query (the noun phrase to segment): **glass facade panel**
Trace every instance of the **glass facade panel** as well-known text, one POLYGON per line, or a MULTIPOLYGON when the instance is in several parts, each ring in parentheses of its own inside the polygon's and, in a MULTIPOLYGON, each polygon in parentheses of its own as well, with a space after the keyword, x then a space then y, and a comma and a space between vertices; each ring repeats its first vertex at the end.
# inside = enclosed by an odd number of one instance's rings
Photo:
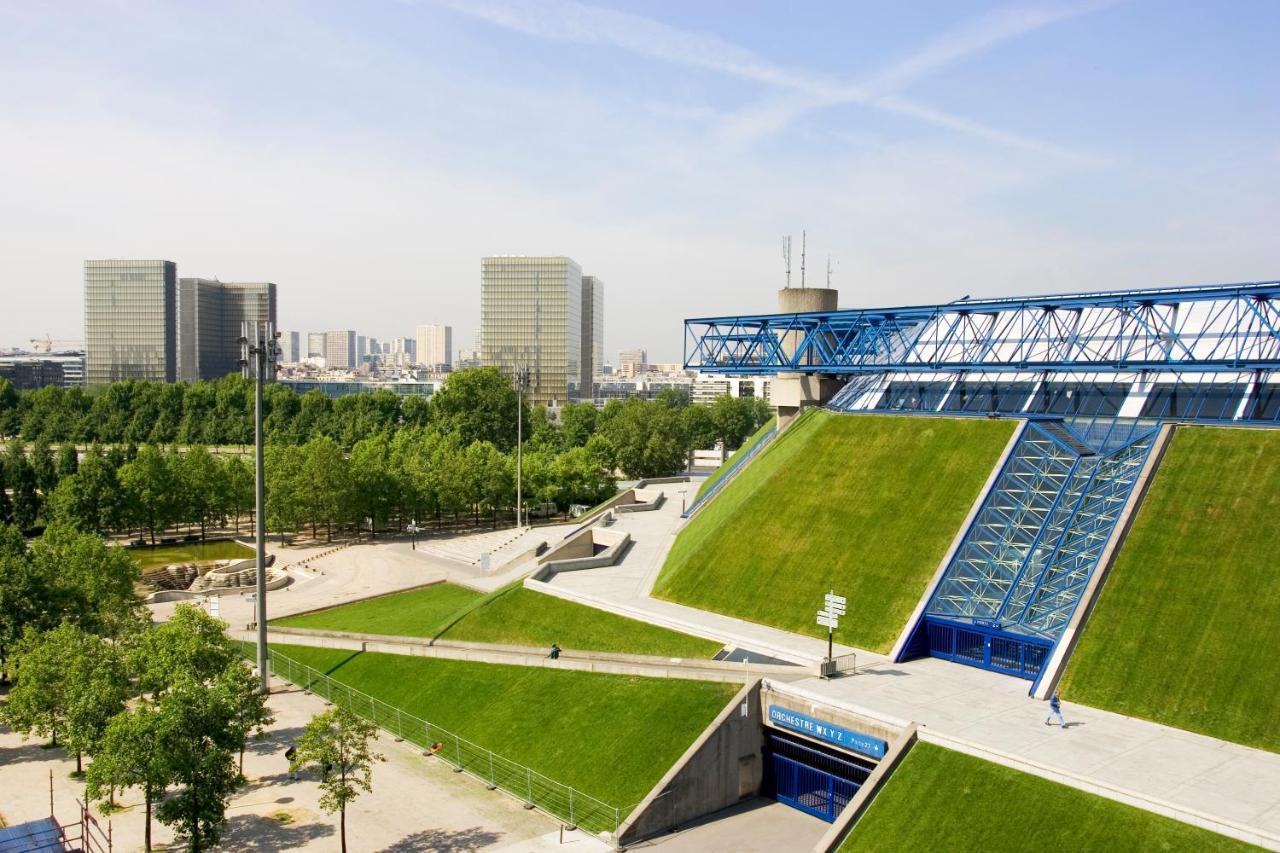
POLYGON ((1053 414, 1084 417, 1117 415, 1131 387, 1129 382, 1107 383, 1075 382, 1045 382, 1037 392, 1026 412, 1038 414, 1053 414))
POLYGON ((1243 387, 1235 385, 1185 383, 1162 383, 1154 386, 1148 395, 1139 417, 1201 419, 1234 419, 1244 392, 1243 387))
POLYGON ((889 384, 877 408, 907 411, 936 411, 946 396, 950 387, 950 382, 894 381, 889 384))
POLYGON ((89 260, 84 262, 84 295, 86 355, 85 376, 87 385, 100 385, 127 379, 136 379, 171 382, 177 378, 177 295, 176 264, 162 260, 89 260))

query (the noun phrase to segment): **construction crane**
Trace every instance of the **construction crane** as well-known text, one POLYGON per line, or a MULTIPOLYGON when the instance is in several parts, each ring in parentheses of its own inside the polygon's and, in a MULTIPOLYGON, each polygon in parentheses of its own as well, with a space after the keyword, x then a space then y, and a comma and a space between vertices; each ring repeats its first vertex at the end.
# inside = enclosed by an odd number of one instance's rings
POLYGON ((56 349, 60 351, 65 350, 78 350, 83 348, 83 343, 77 340, 63 339, 52 339, 48 333, 41 339, 29 339, 34 352, 52 353, 56 349))

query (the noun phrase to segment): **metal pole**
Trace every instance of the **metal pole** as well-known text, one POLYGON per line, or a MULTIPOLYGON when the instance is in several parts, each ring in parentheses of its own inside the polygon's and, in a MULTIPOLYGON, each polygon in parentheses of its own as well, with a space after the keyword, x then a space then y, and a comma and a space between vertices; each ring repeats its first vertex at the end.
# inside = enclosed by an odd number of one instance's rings
POLYGON ((265 553, 265 496, 263 422, 263 384, 265 380, 268 353, 273 341, 268 339, 272 332, 269 325, 255 324, 256 373, 255 390, 255 527, 256 571, 257 657, 260 680, 260 692, 269 693, 269 683, 267 653, 266 568, 265 553))
POLYGON ((829 631, 828 636, 829 641, 828 654, 828 660, 833 659, 833 628, 830 626, 828 626, 829 631))
POLYGON ((517 529, 521 528, 522 484, 522 414, 523 400, 524 368, 517 368, 517 389, 518 395, 517 418, 517 481, 516 486, 517 490, 516 503, 516 525, 517 529))

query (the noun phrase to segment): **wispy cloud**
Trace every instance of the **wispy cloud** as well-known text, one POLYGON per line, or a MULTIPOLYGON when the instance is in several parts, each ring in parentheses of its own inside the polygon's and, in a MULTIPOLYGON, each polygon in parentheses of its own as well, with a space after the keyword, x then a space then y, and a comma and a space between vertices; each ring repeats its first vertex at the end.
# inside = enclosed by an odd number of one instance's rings
POLYGON ((551 0, 532 6, 517 6, 504 0, 436 0, 441 5, 467 16, 537 38, 614 47, 672 64, 700 68, 786 90, 786 98, 776 93, 727 118, 720 132, 740 143, 783 128, 807 112, 839 105, 862 105, 1005 145, 1078 163, 1097 163, 1097 159, 1059 145, 1004 130, 915 101, 899 94, 906 86, 950 64, 977 55, 1005 41, 1112 4, 1113 0, 1101 0, 1061 5, 1013 6, 994 11, 937 37, 916 52, 861 81, 849 82, 821 73, 778 65, 751 51, 712 35, 686 31, 643 16, 566 0, 551 0))

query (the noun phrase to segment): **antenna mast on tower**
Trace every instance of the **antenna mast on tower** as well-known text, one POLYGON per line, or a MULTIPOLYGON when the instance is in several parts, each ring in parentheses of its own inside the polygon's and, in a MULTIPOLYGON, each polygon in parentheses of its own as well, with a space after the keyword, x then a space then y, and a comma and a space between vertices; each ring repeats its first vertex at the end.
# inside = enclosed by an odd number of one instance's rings
POLYGON ((786 281, 786 288, 789 289, 791 278, 791 237, 788 235, 783 238, 783 246, 782 250, 784 261, 786 281))
POLYGON ((801 266, 801 289, 805 288, 805 274, 806 252, 806 232, 802 229, 802 243, 801 266))

